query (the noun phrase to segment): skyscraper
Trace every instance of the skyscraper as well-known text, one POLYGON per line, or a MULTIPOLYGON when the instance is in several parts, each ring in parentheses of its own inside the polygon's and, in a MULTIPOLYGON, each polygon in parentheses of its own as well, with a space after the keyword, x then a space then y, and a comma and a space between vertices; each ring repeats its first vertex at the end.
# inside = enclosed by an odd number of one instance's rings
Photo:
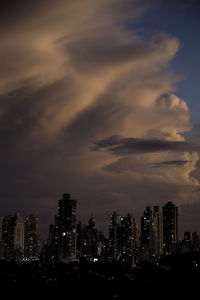
POLYGON ((20 259, 23 256, 24 252, 24 219, 18 214, 20 213, 16 213, 15 218, 14 238, 14 246, 15 256, 16 260, 20 259))
POLYGON ((153 207, 152 220, 152 242, 153 254, 155 258, 159 258, 160 256, 163 252, 163 239, 162 232, 163 228, 162 219, 162 214, 161 214, 159 206, 155 206, 153 207))
POLYGON ((63 194, 63 198, 58 200, 58 215, 57 219, 58 233, 59 237, 58 238, 59 256, 59 260, 64 261, 68 261, 72 260, 76 258, 76 200, 72 200, 70 194, 63 194))
POLYGON ((163 208, 162 210, 163 218, 163 248, 164 254, 169 254, 175 251, 177 243, 178 243, 178 208, 176 205, 169 201, 163 208))
POLYGON ((142 217, 141 218, 141 260, 145 260, 149 261, 152 260, 152 223, 153 215, 152 210, 148 205, 145 210, 142 217))
POLYGON ((134 218, 129 214, 128 213, 126 217, 123 217, 114 212, 111 216, 110 224, 109 229, 109 250, 110 254, 109 256, 111 260, 115 260, 128 263, 133 264, 136 257, 137 243, 137 226, 134 218))
POLYGON ((117 260, 119 257, 119 253, 120 249, 119 248, 119 230, 121 223, 121 216, 119 215, 115 212, 114 211, 110 218, 109 233, 109 256, 110 260, 117 260))
POLYGON ((10 215, 3 217, 2 224, 2 237, 4 245, 4 252, 3 254, 4 258, 9 258, 7 259, 13 258, 17 260, 18 259, 23 256, 24 252, 24 226, 23 219, 24 218, 20 217, 19 213, 16 213, 14 216, 10 215))
POLYGON ((14 257, 14 233, 15 223, 15 219, 12 215, 8 215, 3 218, 2 227, 2 236, 4 243, 4 258, 5 258, 9 259, 14 257))
POLYGON ((98 237, 98 231, 96 227, 96 222, 94 218, 95 217, 91 217, 88 222, 88 224, 82 224, 80 221, 77 225, 77 257, 81 258, 82 257, 86 258, 90 260, 97 258, 98 254, 97 255, 98 237))
POLYGON ((39 254, 38 251, 39 232, 39 219, 35 217, 32 214, 24 219, 24 254, 26 258, 32 259, 37 258, 39 254))
POLYGON ((119 243, 120 257, 120 261, 128 263, 132 266, 135 262, 136 257, 137 241, 137 229, 135 219, 129 214, 128 213, 126 217, 121 217, 121 224, 119 230, 119 243))
POLYGON ((159 206, 154 206, 152 210, 152 208, 148 206, 144 212, 143 216, 141 218, 141 260, 146 260, 151 261, 155 260, 160 257, 160 254, 162 254, 162 218, 160 212, 159 206))

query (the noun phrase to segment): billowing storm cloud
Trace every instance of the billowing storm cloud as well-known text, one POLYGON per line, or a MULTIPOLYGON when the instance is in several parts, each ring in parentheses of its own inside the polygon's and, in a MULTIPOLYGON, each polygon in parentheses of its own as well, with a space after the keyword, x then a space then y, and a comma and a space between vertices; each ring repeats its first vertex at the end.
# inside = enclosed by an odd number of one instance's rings
POLYGON ((12 8, 7 4, 2 8, 0 56, 1 61, 0 78, 0 135, 1 193, 2 213, 8 213, 19 210, 26 214, 32 212, 39 215, 46 225, 56 212, 57 198, 64 192, 70 192, 78 201, 78 211, 80 218, 89 216, 93 212, 101 224, 113 210, 132 213, 143 210, 144 205, 161 204, 170 199, 180 204, 188 200, 196 202, 196 194, 192 196, 190 192, 199 186, 199 181, 191 175, 195 172, 199 152, 185 139, 184 134, 192 129, 187 101, 177 98, 174 85, 181 78, 168 69, 168 65, 179 50, 179 42, 176 38, 163 35, 141 38, 132 24, 148 9, 150 1, 127 1, 117 0, 95 1, 91 0, 79 1, 28 1, 19 1, 14 1, 12 8), (127 26, 129 20, 133 26, 127 26))

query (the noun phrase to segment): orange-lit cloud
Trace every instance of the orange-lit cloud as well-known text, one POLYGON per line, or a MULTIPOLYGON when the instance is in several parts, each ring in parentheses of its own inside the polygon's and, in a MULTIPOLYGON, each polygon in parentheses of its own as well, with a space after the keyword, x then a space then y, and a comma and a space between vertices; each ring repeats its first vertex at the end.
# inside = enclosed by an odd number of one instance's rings
POLYGON ((199 186, 198 180, 191 176, 199 159, 197 151, 188 146, 183 134, 192 129, 187 103, 175 95, 174 83, 181 78, 168 70, 168 64, 179 51, 179 41, 174 37, 164 36, 153 36, 147 39, 141 37, 133 28, 129 29, 124 25, 128 18, 133 22, 148 10, 149 1, 129 1, 115 0, 95 1, 91 0, 79 1, 60 1, 31 1, 26 1, 12 13, 7 6, 4 11, 8 14, 7 23, 4 17, 1 22, 3 30, 1 34, 0 57, 2 63, 0 73, 0 135, 2 143, 1 154, 3 181, 2 196, 12 202, 13 192, 20 200, 30 196, 30 206, 41 201, 64 191, 71 192, 80 199, 80 212, 86 214, 96 207, 100 215, 119 207, 128 210, 140 207, 145 203, 158 203, 178 196, 181 204, 182 194, 189 196, 188 189, 199 186), (155 151, 144 150, 145 144, 137 151, 124 153, 93 148, 98 142, 107 140, 113 136, 120 136, 123 141, 128 138, 133 141, 156 141, 175 146, 164 149, 158 147, 155 151), (180 192, 180 188, 188 190, 185 194, 180 192), (8 191, 9 184, 13 189, 8 191), (121 194, 123 197, 114 197, 121 194))

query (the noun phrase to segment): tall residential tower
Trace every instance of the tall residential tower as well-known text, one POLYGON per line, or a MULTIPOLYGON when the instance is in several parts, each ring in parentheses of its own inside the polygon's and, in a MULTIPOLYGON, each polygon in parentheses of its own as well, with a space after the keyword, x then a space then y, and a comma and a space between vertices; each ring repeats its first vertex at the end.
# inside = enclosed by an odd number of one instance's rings
POLYGON ((163 218, 163 250, 164 254, 169 254, 175 251, 176 246, 178 242, 178 208, 176 205, 169 201, 163 208, 162 212, 163 218))
POLYGON ((58 233, 59 260, 64 262, 72 260, 76 258, 76 200, 72 200, 70 194, 63 194, 63 198, 58 200, 58 215, 57 219, 58 233))

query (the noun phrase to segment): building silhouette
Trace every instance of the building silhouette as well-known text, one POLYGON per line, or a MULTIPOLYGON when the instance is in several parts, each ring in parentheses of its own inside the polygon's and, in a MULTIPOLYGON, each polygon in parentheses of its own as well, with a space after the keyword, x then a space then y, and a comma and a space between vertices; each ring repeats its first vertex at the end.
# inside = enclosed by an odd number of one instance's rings
POLYGON ((65 261, 70 260, 76 257, 76 200, 72 200, 70 194, 63 194, 63 198, 58 201, 58 224, 59 244, 59 253, 61 260, 61 261, 65 261))
POLYGON ((47 263, 66 263, 83 258, 89 261, 102 260, 106 260, 112 262, 117 262, 126 263, 132 266, 141 262, 146 261, 155 263, 163 256, 169 255, 175 253, 181 254, 200 250, 200 238, 197 232, 190 233, 189 231, 185 231, 183 240, 179 242, 178 233, 178 207, 173 203, 169 201, 160 209, 159 206, 146 207, 141 218, 141 227, 139 232, 137 223, 130 213, 125 216, 118 214, 114 211, 110 217, 109 228, 107 238, 96 226, 96 219, 92 216, 90 217, 87 224, 76 223, 76 211, 77 201, 72 199, 70 194, 63 194, 62 198, 58 200, 58 213, 54 219, 54 224, 49 224, 49 235, 47 240, 43 242, 42 256, 40 251, 39 230, 39 219, 32 215, 23 218, 17 213, 8 216, 0 217, 0 259, 13 260, 17 261, 26 260, 30 261, 41 258, 41 261, 47 263))
POLYGON ((54 218, 54 224, 49 224, 49 236, 46 244, 43 248, 43 261, 50 263, 52 262, 57 263, 64 262, 68 262, 72 261, 76 259, 77 246, 76 229, 76 200, 71 199, 71 195, 68 193, 64 193, 62 198, 58 200, 58 214, 54 218))
POLYGON ((33 259, 38 258, 39 254, 39 248, 38 250, 39 244, 39 219, 36 217, 32 215, 30 215, 24 219, 24 256, 29 259, 33 259))
POLYGON ((14 250, 15 260, 19 260, 24 254, 24 247, 25 243, 24 234, 24 219, 18 214, 20 213, 16 213, 15 216, 14 236, 14 250))
POLYGON ((7 259, 14 259, 16 260, 23 256, 24 250, 24 222, 22 216, 21 218, 18 212, 14 216, 10 215, 3 217, 2 222, 2 229, 3 251, 3 257, 7 259))
POLYGON ((96 227, 96 222, 93 216, 88 220, 88 224, 82 224, 80 221, 77 225, 77 257, 79 258, 83 258, 83 257, 89 260, 93 260, 93 259, 98 257, 98 231, 96 227))
POLYGON ((115 212, 112 212, 114 213, 110 216, 109 235, 109 259, 112 261, 119 260, 120 252, 120 246, 119 248, 120 242, 120 234, 121 216, 119 215, 115 212))
POLYGON ((160 258, 160 256, 163 252, 162 243, 162 228, 163 230, 162 221, 162 217, 159 206, 155 206, 152 208, 148 206, 145 210, 142 217, 141 218, 141 230, 140 243, 141 241, 140 250, 140 259, 143 260, 150 261, 154 261, 160 258))
POLYGON ((39 220, 32 215, 22 218, 18 212, 14 215, 10 215, 0 218, 0 257, 3 259, 13 259, 16 261, 18 261, 25 257, 28 259, 31 259, 39 256, 38 249, 38 244, 39 238, 38 240, 39 230, 39 220))
POLYGON ((76 200, 71 199, 70 194, 63 194, 63 198, 58 200, 58 214, 55 218, 55 222, 53 232, 54 230, 54 235, 52 239, 55 247, 55 254, 57 262, 67 262, 72 260, 76 258, 76 200))
POLYGON ((130 264, 131 265, 135 264, 137 248, 137 228, 135 220, 131 215, 132 214, 127 214, 127 216, 123 217, 121 217, 121 224, 119 228, 119 250, 120 256, 119 258, 121 262, 125 262, 130 264))
POLYGON ((109 259, 112 261, 118 261, 128 263, 132 265, 134 264, 137 257, 138 237, 138 230, 137 225, 134 218, 129 214, 128 215, 124 217, 119 215, 118 216, 116 212, 113 212, 110 219, 109 234, 109 259))
POLYGON ((2 226, 2 237, 4 245, 3 256, 3 257, 7 259, 15 257, 14 256, 14 230, 15 224, 14 217, 10 215, 3 217, 2 226))
POLYGON ((172 253, 176 251, 177 246, 178 242, 178 208, 176 205, 169 201, 163 208, 162 210, 163 220, 163 253, 167 255, 172 253))
POLYGON ((152 220, 153 216, 152 215, 152 211, 150 207, 148 206, 143 213, 143 215, 141 218, 141 232, 140 241, 141 245, 140 258, 142 260, 146 260, 148 261, 152 259, 152 220))

